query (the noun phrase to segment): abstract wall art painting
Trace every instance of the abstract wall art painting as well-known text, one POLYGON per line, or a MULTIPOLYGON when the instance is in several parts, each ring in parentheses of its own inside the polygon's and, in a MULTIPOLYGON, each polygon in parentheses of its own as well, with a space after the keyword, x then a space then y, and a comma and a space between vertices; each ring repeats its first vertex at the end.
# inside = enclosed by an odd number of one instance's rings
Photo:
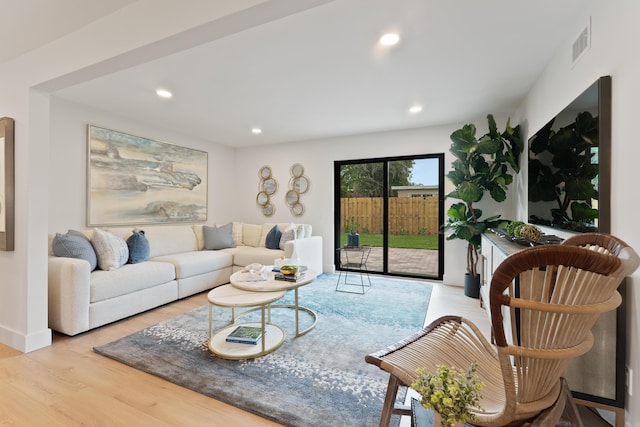
POLYGON ((88 149, 87 226, 94 226, 202 222, 207 220, 207 176, 208 152, 201 151, 90 125, 88 125, 88 149))
POLYGON ((0 119, 0 250, 5 251, 13 251, 15 247, 15 171, 14 154, 15 150, 14 143, 14 128, 15 124, 13 119, 8 117, 4 117, 0 119))

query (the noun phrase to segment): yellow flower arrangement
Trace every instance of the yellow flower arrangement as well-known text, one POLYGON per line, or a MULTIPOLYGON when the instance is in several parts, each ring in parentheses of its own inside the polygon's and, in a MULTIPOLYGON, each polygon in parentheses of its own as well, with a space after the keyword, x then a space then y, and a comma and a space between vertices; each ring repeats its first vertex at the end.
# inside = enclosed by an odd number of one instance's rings
POLYGON ((480 409, 479 403, 481 395, 480 391, 484 388, 485 384, 481 382, 477 374, 477 364, 475 361, 466 372, 460 371, 455 367, 447 367, 443 365, 437 365, 436 375, 423 368, 417 368, 418 377, 410 386, 421 395, 420 403, 426 408, 438 412, 442 418, 441 427, 453 427, 458 422, 474 421, 475 415, 469 411, 469 407, 480 409))

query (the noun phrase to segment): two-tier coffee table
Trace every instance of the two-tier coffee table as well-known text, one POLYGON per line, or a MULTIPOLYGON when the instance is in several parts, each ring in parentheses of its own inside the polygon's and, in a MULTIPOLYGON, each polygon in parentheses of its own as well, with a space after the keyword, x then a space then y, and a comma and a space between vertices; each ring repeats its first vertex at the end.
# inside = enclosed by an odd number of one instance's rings
POLYGON ((272 352, 282 344, 285 338, 285 331, 280 327, 270 323, 270 304, 282 298, 285 294, 285 290, 275 290, 267 292, 255 292, 243 290, 230 285, 223 285, 213 289, 208 293, 209 309, 209 334, 208 347, 211 352, 220 357, 227 359, 233 359, 237 360, 258 357, 272 352), (262 338, 259 343, 254 345, 250 344, 227 342, 226 338, 239 324, 235 320, 247 311, 254 311, 257 306, 261 311, 261 322, 241 323, 248 326, 257 326, 262 328, 262 338), (213 328, 213 305, 232 309, 232 323, 214 333, 213 328), (240 313, 235 312, 235 308, 247 308, 247 310, 240 313), (268 318, 264 315, 268 310, 268 318))
POLYGON ((316 326, 317 322, 317 314, 309 308, 299 305, 299 299, 298 292, 299 288, 312 282, 318 276, 315 271, 307 269, 302 277, 297 282, 292 282, 281 280, 275 280, 275 272, 269 272, 268 280, 258 281, 243 281, 239 280, 239 274, 235 273, 231 275, 230 280, 232 286, 241 290, 257 293, 269 293, 275 291, 281 291, 294 290, 294 304, 272 304, 269 308, 290 308, 295 310, 296 337, 306 334, 316 326), (312 324, 303 330, 300 330, 299 323, 299 311, 303 311, 309 314, 313 320, 312 324))

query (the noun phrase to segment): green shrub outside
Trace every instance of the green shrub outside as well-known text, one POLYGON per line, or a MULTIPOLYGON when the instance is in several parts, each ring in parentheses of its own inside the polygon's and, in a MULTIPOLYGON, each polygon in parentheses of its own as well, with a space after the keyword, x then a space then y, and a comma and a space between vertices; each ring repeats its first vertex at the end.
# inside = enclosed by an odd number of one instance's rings
MULTIPOLYGON (((389 247, 394 248, 425 249, 438 250, 438 235, 414 235, 403 234, 399 235, 389 235, 389 247)), ((360 233, 360 244, 366 246, 383 247, 383 238, 382 234, 364 234, 360 233)), ((341 241, 343 245, 347 243, 347 234, 342 232, 341 241)))

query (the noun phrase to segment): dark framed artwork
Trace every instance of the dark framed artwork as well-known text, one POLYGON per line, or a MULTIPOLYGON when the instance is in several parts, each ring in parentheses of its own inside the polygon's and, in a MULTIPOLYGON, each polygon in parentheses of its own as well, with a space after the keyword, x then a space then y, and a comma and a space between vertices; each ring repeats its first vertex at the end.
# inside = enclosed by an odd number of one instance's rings
POLYGON ((199 222, 207 220, 207 177, 208 153, 202 151, 145 138, 95 126, 88 125, 88 174, 87 197, 87 226, 94 226, 199 222))
POLYGON ((14 120, 8 117, 4 117, 0 119, 0 250, 7 251, 13 251, 15 238, 15 195, 14 130, 14 120))

